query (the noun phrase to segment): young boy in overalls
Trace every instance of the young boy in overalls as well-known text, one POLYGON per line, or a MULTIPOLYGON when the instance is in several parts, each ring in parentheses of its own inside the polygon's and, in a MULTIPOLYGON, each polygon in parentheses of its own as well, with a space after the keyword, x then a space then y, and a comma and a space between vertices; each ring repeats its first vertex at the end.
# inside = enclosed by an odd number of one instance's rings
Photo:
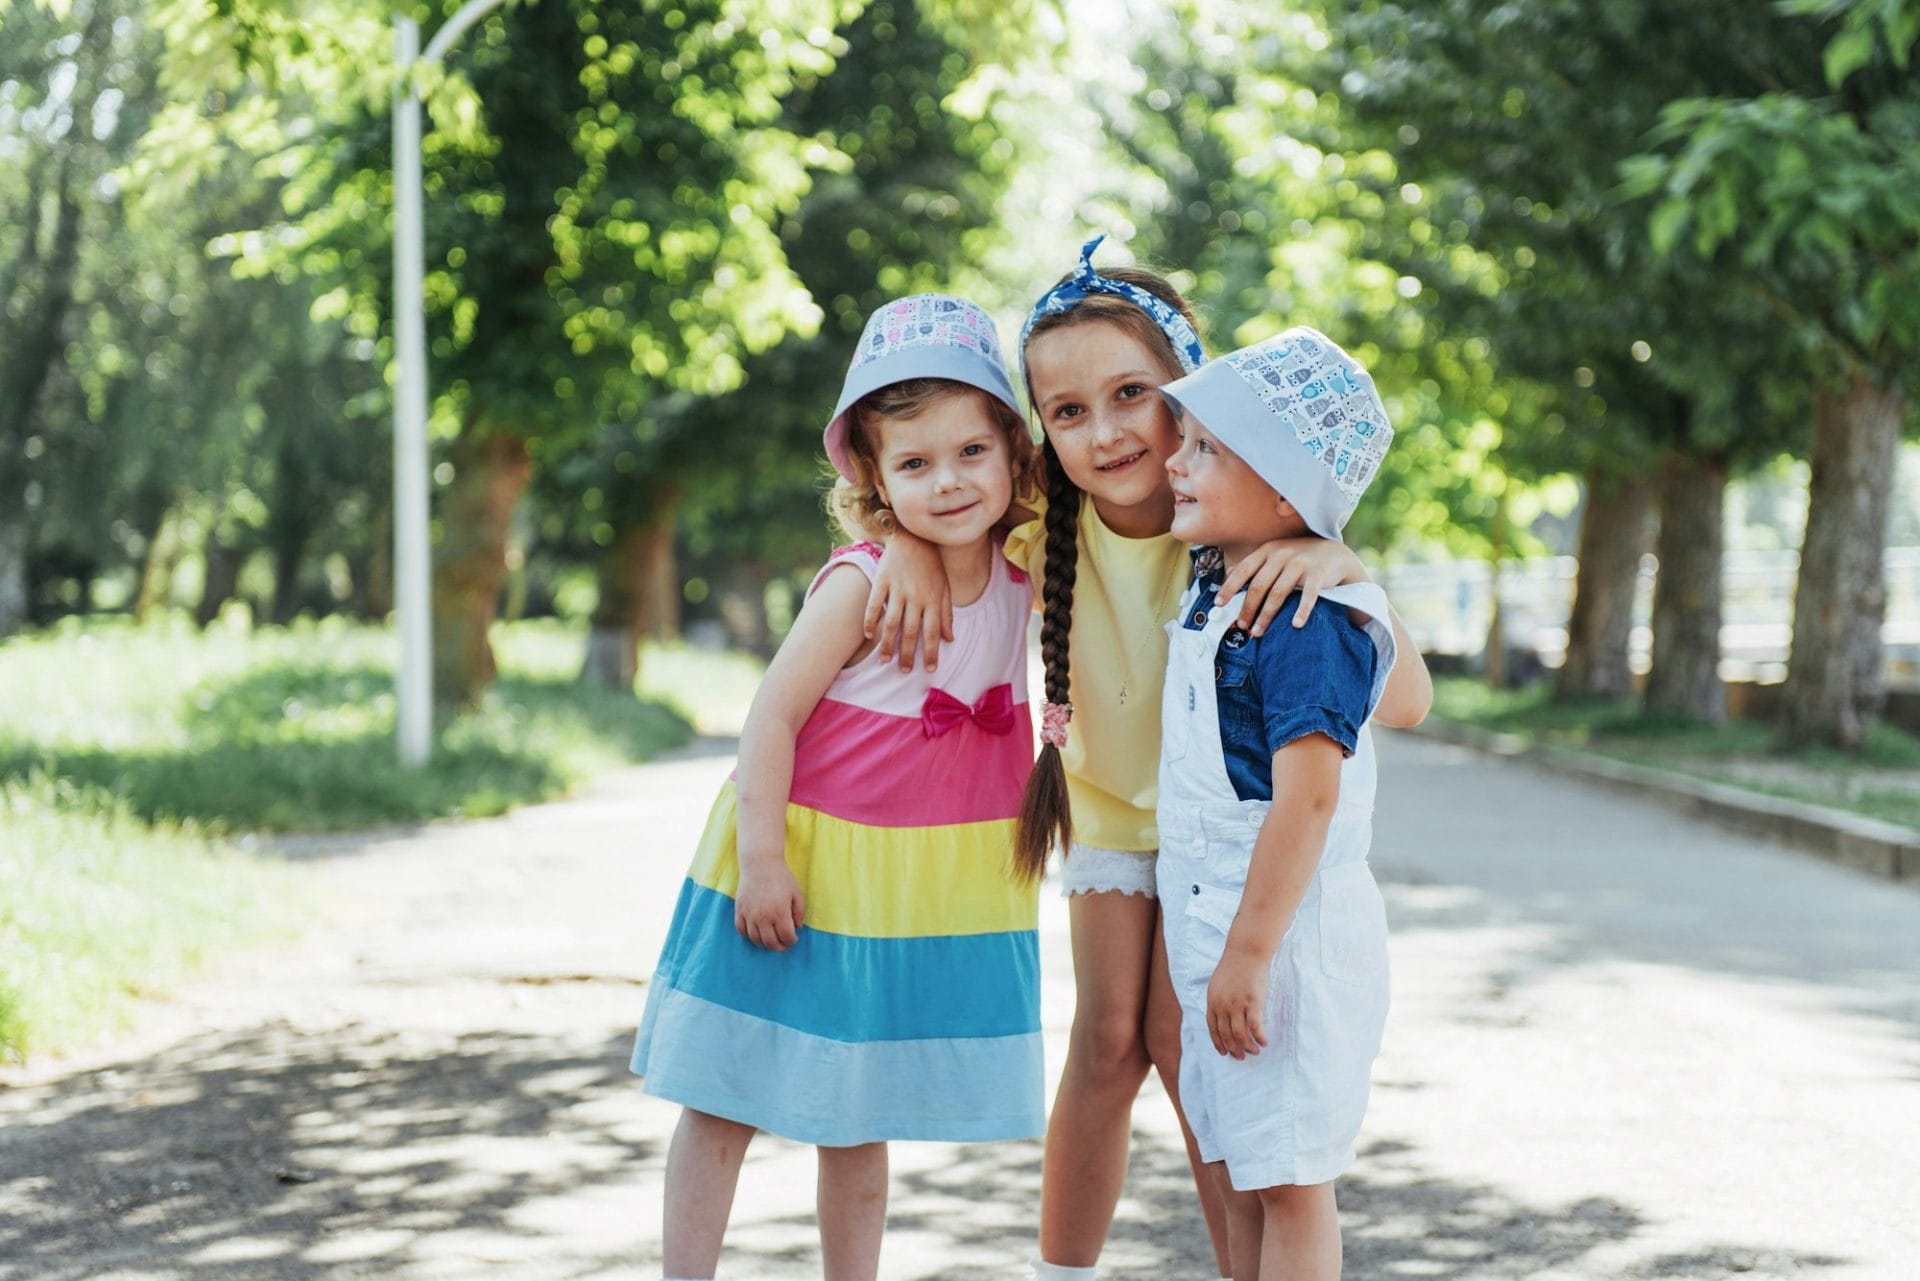
POLYGON ((1158 807, 1161 844, 1157 874, 1170 970, 1183 1013, 1180 1093, 1201 1150, 1227 1192, 1233 1278, 1336 1279, 1342 1263, 1333 1181, 1351 1162, 1389 1002, 1384 904, 1367 866, 1376 766, 1367 724, 1394 658, 1386 598, 1371 582, 1323 592, 1345 609, 1317 609, 1298 627, 1274 627, 1256 639, 1234 626, 1238 603, 1214 604, 1223 566, 1266 540, 1312 532, 1336 540, 1393 435, 1370 376, 1329 338, 1299 327, 1211 362, 1163 389, 1180 422, 1183 445, 1167 464, 1176 503, 1172 533, 1195 546, 1195 576, 1171 624, 1158 807))

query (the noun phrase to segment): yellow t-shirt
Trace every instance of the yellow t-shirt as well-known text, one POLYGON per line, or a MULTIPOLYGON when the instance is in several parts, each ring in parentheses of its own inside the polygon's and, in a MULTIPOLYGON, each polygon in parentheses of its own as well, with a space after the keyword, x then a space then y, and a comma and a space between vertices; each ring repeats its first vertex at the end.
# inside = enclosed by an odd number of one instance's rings
MULTIPOLYGON (((1110 531, 1088 497, 1082 501, 1078 522, 1078 553, 1069 652, 1071 701, 1074 709, 1063 759, 1069 790, 1075 841, 1120 850, 1150 851, 1158 847, 1156 816, 1162 692, 1169 644, 1163 626, 1171 619, 1189 576, 1188 547, 1170 534, 1134 539, 1110 531)), ((1045 559, 1044 502, 1023 501, 1041 517, 1013 528, 1005 543, 1006 556, 1030 575, 1039 594, 1045 559)))

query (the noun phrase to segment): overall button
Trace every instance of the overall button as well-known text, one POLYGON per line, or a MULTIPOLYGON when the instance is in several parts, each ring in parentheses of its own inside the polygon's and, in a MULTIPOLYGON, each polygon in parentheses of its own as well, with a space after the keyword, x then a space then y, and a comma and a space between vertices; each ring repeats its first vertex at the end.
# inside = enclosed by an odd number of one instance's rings
POLYGON ((1193 895, 1199 895, 1201 892, 1201 888, 1197 883, 1192 885, 1191 890, 1193 895))

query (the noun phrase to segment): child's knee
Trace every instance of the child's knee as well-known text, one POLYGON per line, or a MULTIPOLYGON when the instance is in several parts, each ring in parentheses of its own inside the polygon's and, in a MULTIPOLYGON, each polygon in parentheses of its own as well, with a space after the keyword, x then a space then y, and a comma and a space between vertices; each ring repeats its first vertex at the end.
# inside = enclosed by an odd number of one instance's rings
POLYGON ((1151 1008, 1144 1031, 1145 1050, 1153 1065, 1163 1073, 1177 1074, 1181 1057, 1181 1018, 1179 1008, 1174 1006, 1170 1016, 1151 1008))
POLYGON ((1320 1215, 1333 1205, 1333 1182, 1311 1185, 1281 1185, 1260 1189, 1253 1193, 1265 1213, 1272 1217, 1291 1218, 1320 1215))
POLYGON ((1087 1070, 1102 1078, 1138 1075, 1146 1071, 1149 1060, 1140 1020, 1137 1015, 1115 1013, 1075 1019, 1072 1032, 1073 1048, 1082 1059, 1087 1070))
POLYGON ((707 1143, 744 1149, 758 1131, 752 1126, 691 1108, 684 1108, 683 1123, 689 1132, 707 1143))

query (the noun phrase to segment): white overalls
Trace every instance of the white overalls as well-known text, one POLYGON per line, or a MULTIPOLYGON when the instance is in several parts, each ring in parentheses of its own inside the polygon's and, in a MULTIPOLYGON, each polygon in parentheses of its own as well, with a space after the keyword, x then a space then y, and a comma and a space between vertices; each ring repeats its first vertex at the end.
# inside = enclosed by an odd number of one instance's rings
MULTIPOLYGON (((1316 873, 1274 957, 1264 1022, 1269 1043, 1257 1054, 1238 1061, 1215 1050, 1206 1028, 1207 990, 1242 895, 1256 837, 1270 803, 1239 800, 1226 769, 1215 697, 1216 652, 1238 615, 1238 600, 1213 608, 1203 629, 1190 631, 1181 624, 1200 609, 1198 588, 1189 587, 1170 635, 1157 818, 1161 842, 1157 877, 1171 977, 1182 1008, 1180 1095, 1205 1161, 1224 1160, 1236 1190, 1323 1183, 1350 1165, 1369 1092, 1371 1065, 1379 1047, 1389 999, 1386 920, 1383 902, 1367 865, 1376 767, 1369 727, 1361 724, 1355 752, 1342 765, 1339 797, 1316 873)), ((1322 592, 1320 608, 1345 605, 1369 615, 1366 627, 1379 655, 1367 715, 1377 703, 1395 655, 1385 596, 1375 584, 1355 584, 1322 592)))

